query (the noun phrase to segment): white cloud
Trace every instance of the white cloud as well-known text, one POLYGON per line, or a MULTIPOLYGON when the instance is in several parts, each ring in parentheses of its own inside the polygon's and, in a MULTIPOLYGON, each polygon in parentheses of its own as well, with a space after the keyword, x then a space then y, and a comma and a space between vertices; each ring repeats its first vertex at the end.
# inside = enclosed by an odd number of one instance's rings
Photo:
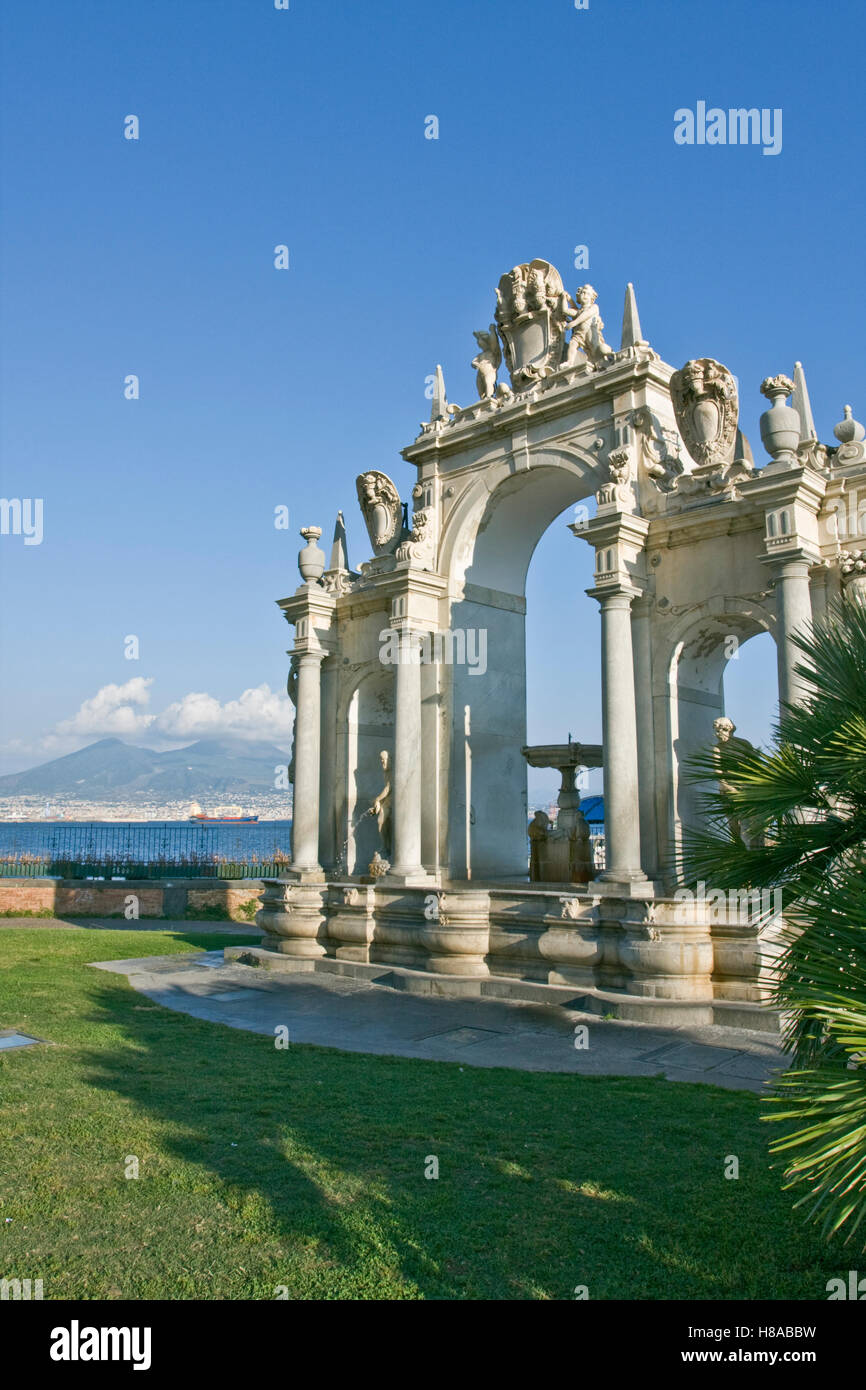
POLYGON ((101 688, 96 695, 84 701, 74 716, 57 724, 49 737, 61 739, 91 736, 99 737, 136 735, 147 730, 156 717, 144 711, 150 700, 150 687, 153 683, 153 678, 135 677, 122 685, 110 684, 101 688))
POLYGON ((191 693, 169 706, 153 721, 152 732, 165 740, 190 741, 202 738, 227 737, 283 743, 292 736, 293 707, 286 696, 272 691, 266 683, 258 687, 245 690, 238 699, 221 704, 217 699, 205 693, 191 693))
POLYGON ((268 741, 287 746, 291 739, 294 710, 286 695, 271 691, 267 684, 247 689, 236 699, 223 703, 205 692, 192 692, 158 712, 150 709, 152 678, 136 677, 121 685, 109 684, 85 701, 71 718, 59 722, 42 741, 42 749, 56 754, 100 738, 114 736, 135 743, 162 747, 179 746, 201 739, 229 738, 268 741))

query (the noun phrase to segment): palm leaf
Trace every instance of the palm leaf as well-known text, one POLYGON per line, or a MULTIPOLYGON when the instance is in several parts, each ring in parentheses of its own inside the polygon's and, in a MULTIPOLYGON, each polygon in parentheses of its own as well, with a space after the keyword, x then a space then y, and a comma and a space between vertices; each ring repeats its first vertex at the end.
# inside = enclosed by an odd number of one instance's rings
POLYGON ((784 1124, 785 1132, 770 1144, 784 1166, 785 1187, 806 1189, 795 1205, 807 1208, 807 1219, 821 1222, 825 1237, 866 1235, 866 859, 866 604, 847 601, 832 605, 823 619, 793 639, 803 658, 795 668, 806 689, 802 703, 783 707, 768 752, 730 745, 700 753, 687 762, 687 775, 700 787, 704 826, 686 831, 677 867, 681 884, 700 882, 726 891, 756 888, 780 890, 785 919, 764 962, 772 981, 773 1000, 786 1019, 783 1040, 796 1066, 778 1078, 766 1118, 784 1124))

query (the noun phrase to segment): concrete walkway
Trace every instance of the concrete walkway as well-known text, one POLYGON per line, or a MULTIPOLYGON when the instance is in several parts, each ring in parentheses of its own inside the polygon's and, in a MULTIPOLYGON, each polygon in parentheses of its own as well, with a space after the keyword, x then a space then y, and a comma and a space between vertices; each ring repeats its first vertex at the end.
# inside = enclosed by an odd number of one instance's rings
POLYGON ((593 1075, 663 1076, 671 1080, 708 1083, 728 1089, 758 1090, 786 1062, 770 1035, 714 1026, 661 1029, 644 1024, 609 1021, 560 1006, 485 999, 458 999, 410 994, 340 975, 319 973, 279 976, 249 966, 224 962, 221 950, 93 963, 94 967, 126 976, 134 989, 165 1007, 209 1021, 271 1036, 279 1025, 288 1027, 290 1043, 307 1043, 352 1052, 428 1059, 474 1066, 593 1075), (586 1048, 575 1048, 575 1028, 586 1027, 586 1048))

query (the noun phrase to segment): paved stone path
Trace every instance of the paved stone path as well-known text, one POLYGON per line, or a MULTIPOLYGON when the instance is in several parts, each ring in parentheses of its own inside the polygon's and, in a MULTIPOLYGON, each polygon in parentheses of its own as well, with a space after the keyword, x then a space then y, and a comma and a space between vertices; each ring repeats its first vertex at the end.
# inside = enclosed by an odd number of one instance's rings
POLYGON ((606 1020, 559 1006, 484 999, 460 999, 415 995, 344 976, 320 973, 276 977, 254 967, 224 962, 221 950, 93 963, 96 968, 127 976, 133 988, 161 1005, 202 1019, 271 1036, 279 1024, 288 1027, 290 1043, 308 1043, 353 1052, 439 1060, 474 1066, 599 1075, 659 1076, 672 1080, 708 1083, 725 1088, 758 1090, 785 1061, 770 1035, 713 1026, 660 1029, 648 1025, 606 1020), (585 1050, 574 1047, 576 1025, 586 1025, 589 1045, 585 1050))

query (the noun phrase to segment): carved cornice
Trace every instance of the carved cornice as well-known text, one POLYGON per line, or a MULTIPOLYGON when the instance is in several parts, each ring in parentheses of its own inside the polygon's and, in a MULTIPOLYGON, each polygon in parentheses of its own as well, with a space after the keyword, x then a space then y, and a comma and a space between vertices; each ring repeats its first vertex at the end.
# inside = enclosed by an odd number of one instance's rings
POLYGON ((626 391, 640 392, 652 387, 660 392, 660 404, 669 398, 668 385, 674 369, 659 359, 617 354, 614 361, 602 371, 587 374, 576 369, 563 369, 539 382, 531 400, 525 395, 516 396, 493 409, 484 411, 476 418, 464 418, 471 412, 462 412, 435 434, 424 434, 401 451, 404 459, 415 464, 438 460, 455 454, 476 449, 486 441, 494 442, 504 429, 514 429, 519 420, 545 422, 603 404, 611 404, 626 391))

